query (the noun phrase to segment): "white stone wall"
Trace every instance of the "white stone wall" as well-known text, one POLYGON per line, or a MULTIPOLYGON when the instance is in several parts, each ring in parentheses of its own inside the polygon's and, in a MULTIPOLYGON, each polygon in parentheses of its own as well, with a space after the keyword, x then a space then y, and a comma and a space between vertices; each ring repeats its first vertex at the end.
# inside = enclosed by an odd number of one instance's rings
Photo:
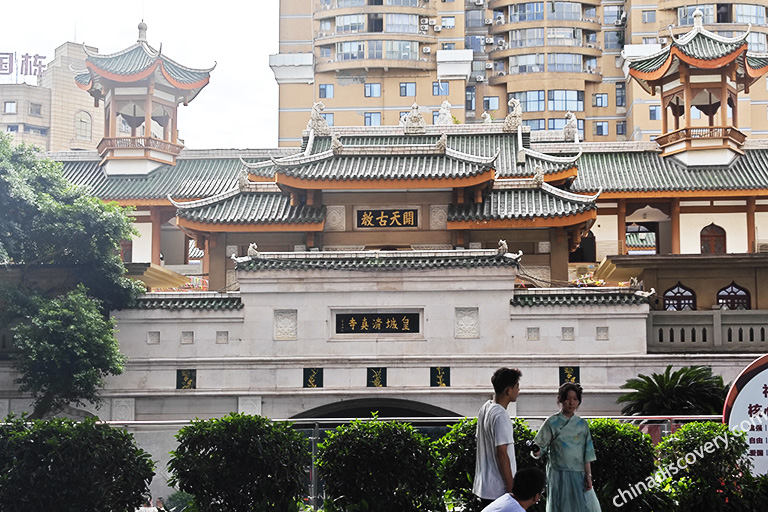
POLYGON ((726 253, 744 253, 748 251, 746 213, 714 213, 710 214, 680 214, 680 253, 685 254, 701 254, 700 233, 703 228, 713 223, 722 228, 726 231, 726 253))

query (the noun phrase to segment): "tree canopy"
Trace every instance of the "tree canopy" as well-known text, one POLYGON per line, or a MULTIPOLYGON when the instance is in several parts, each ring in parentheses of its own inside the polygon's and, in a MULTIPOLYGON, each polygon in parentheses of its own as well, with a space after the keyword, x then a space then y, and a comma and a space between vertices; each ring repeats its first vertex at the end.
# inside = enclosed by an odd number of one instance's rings
POLYGON ((148 453, 137 447, 133 435, 122 429, 96 423, 94 417, 80 423, 61 418, 43 421, 14 417, 0 427, 0 500, 4 510, 11 507, 21 510, 44 510, 53 512, 79 510, 133 511, 138 503, 148 494, 149 484, 154 475, 154 465, 148 453))
POLYGON ((675 415, 720 414, 723 409, 727 389, 721 376, 713 374, 711 368, 700 366, 684 366, 673 372, 670 364, 662 374, 653 373, 649 376, 640 373, 637 378, 630 379, 620 387, 631 391, 618 397, 617 402, 625 404, 621 412, 625 415, 675 415))
POLYGON ((122 373, 123 364, 108 311, 128 305, 144 289, 140 284, 125 277, 125 268, 118 254, 121 241, 132 237, 133 229, 125 210, 115 203, 105 203, 70 183, 62 176, 60 164, 43 158, 31 147, 23 145, 14 147, 6 136, 0 136, 0 239, 0 262, 4 267, 0 280, 0 330, 10 328, 14 333, 14 366, 22 375, 17 381, 22 391, 31 391, 35 400, 33 417, 40 417, 69 403, 99 402, 98 393, 105 375, 122 373))

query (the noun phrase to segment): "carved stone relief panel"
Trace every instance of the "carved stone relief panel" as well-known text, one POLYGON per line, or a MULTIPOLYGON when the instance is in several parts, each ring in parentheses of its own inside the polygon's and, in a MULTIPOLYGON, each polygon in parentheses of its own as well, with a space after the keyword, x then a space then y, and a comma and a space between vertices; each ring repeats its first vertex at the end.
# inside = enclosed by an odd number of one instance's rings
POLYGON ((430 205, 430 230, 442 230, 447 229, 447 221, 448 205, 430 205))
POLYGON ((478 308, 474 307, 463 308, 458 306, 455 310, 455 338, 480 338, 479 325, 479 315, 478 308))
POLYGON ((297 339, 297 310, 274 310, 274 340, 281 341, 289 341, 297 339))
POLYGON ((340 206, 326 206, 326 220, 324 228, 324 231, 346 231, 346 207, 342 205, 340 206))
POLYGON ((111 419, 114 421, 133 421, 135 418, 135 399, 131 398, 126 398, 122 399, 112 399, 112 415, 111 419))

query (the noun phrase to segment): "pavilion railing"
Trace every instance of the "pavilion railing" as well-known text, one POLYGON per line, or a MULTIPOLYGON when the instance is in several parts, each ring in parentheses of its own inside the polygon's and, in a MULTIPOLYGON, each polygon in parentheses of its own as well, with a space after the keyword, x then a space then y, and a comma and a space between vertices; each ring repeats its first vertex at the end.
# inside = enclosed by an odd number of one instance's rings
POLYGON ((728 139, 740 146, 745 142, 747 136, 733 126, 712 126, 710 127, 698 127, 682 128, 668 132, 657 137, 656 141, 662 148, 682 141, 702 139, 728 139))
POLYGON ((184 146, 160 139, 152 137, 113 137, 102 139, 97 147, 100 157, 106 152, 113 149, 151 149, 176 156, 180 153, 184 146))

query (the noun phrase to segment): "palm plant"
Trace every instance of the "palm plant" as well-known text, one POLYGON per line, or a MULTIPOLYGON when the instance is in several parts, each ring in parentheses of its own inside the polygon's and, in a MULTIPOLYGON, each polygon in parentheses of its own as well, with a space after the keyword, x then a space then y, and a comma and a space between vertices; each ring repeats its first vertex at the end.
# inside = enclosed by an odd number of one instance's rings
POLYGON ((713 374, 711 368, 703 366, 684 366, 672 373, 670 364, 662 374, 653 373, 649 376, 640 373, 637 378, 628 379, 620 388, 633 390, 618 397, 617 402, 625 404, 621 411, 623 415, 669 415, 718 414, 722 412, 727 389, 721 376, 713 374))

